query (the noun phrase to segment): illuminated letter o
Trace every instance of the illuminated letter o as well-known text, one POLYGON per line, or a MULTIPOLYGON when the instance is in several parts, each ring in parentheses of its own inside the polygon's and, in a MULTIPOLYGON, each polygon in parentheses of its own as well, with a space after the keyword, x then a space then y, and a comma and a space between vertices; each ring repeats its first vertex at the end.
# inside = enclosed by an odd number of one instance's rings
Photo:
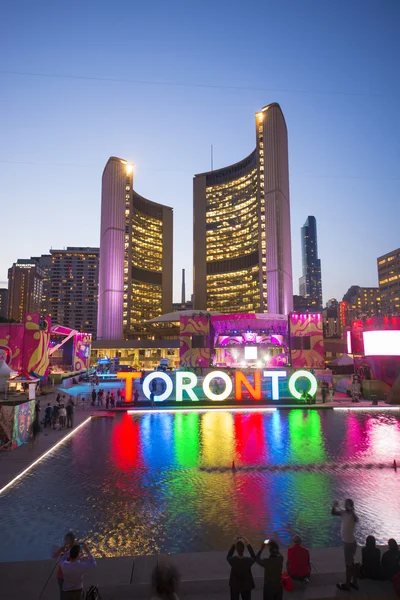
POLYGON ((171 378, 163 372, 153 372, 145 377, 143 384, 143 392, 146 398, 150 400, 150 394, 151 394, 149 385, 152 380, 158 378, 162 379, 166 385, 166 389, 164 393, 160 395, 154 395, 154 401, 161 402, 169 398, 173 390, 173 386, 171 378))
POLYGON ((301 398, 301 393, 296 389, 296 385, 297 381, 300 377, 305 377, 310 382, 310 387, 307 393, 309 393, 312 397, 316 394, 318 387, 318 383, 316 378, 313 374, 308 371, 304 370, 298 370, 291 375, 288 382, 289 391, 294 398, 299 399, 301 398))
POLYGON ((213 401, 222 401, 228 398, 231 393, 232 393, 233 385, 231 378, 224 372, 220 371, 214 371, 207 374, 203 381, 203 390, 207 398, 213 401), (225 383, 225 390, 220 394, 216 394, 211 391, 210 387, 210 383, 213 379, 218 377, 221 378, 225 383))

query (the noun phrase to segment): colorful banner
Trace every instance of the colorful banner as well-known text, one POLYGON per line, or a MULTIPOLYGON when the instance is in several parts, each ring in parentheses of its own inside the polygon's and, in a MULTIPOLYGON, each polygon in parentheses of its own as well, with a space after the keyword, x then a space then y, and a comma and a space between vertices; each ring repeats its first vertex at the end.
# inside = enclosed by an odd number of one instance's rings
POLYGON ((297 368, 325 368, 324 355, 322 313, 306 314, 291 313, 289 318, 290 332, 291 362, 292 367, 297 368))
POLYGON ((180 363, 182 367, 209 367, 211 354, 210 343, 210 330, 209 317, 205 315, 189 317, 180 317, 180 363))
POLYGON ((20 324, 0 323, 0 360, 4 360, 7 365, 16 372, 20 372, 23 368, 23 355, 24 325, 20 324))
POLYGON ((30 438, 32 434, 32 424, 34 419, 35 405, 34 400, 15 405, 10 405, 0 404, 0 450, 11 450, 16 448, 27 442, 30 438))
POLYGON ((90 333, 75 333, 74 337, 73 364, 73 370, 76 371, 84 370, 88 369, 90 365, 90 361, 91 345, 92 337, 90 333))
POLYGON ((50 336, 50 330, 51 318, 42 319, 39 314, 26 314, 24 318, 24 323, 11 323, 0 324, 0 360, 4 359, 7 365, 16 372, 26 374, 31 374, 37 377, 43 378, 47 377, 48 373, 49 361, 48 348, 50 336))

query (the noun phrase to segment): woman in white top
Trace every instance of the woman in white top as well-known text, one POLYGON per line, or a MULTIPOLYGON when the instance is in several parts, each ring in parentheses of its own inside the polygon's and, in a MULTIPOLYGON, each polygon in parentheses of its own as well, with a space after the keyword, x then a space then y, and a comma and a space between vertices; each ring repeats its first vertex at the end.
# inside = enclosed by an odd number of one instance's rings
POLYGON ((66 418, 67 412, 66 414, 66 409, 64 406, 64 404, 61 404, 59 410, 59 419, 60 429, 62 429, 65 427, 66 423, 66 418))

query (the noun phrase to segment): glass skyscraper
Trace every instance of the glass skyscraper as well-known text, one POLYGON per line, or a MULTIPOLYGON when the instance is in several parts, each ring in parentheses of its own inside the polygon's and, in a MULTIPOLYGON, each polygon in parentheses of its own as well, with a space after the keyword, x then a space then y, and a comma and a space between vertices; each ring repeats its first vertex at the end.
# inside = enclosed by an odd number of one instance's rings
POLYGON ((311 307, 317 310, 322 310, 322 293, 321 270, 321 263, 318 257, 317 236, 317 226, 315 216, 309 216, 301 229, 302 259, 302 268, 303 274, 299 281, 299 290, 300 296, 311 299, 311 307))

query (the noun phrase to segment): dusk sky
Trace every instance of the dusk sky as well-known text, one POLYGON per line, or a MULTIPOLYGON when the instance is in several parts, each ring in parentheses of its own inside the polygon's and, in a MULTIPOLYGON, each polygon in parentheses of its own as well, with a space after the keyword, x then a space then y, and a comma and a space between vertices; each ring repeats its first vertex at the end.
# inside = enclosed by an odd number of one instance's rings
POLYGON ((101 174, 109 156, 118 156, 136 164, 134 187, 139 194, 174 208, 174 299, 180 299, 181 268, 187 268, 187 294, 192 292, 192 175, 210 169, 210 145, 214 146, 214 169, 241 160, 255 148, 254 114, 264 105, 279 101, 288 124, 289 144, 293 275, 294 293, 298 293, 298 279, 301 274, 300 229, 308 215, 316 216, 324 302, 331 297, 341 298, 351 285, 377 286, 376 257, 399 247, 400 159, 399 79, 400 67, 400 4, 399 0, 285 1, 173 1, 67 1, 3 2, 0 23, 0 181, 2 251, 0 255, 0 286, 6 285, 8 268, 17 259, 47 253, 51 247, 99 245, 101 174))

